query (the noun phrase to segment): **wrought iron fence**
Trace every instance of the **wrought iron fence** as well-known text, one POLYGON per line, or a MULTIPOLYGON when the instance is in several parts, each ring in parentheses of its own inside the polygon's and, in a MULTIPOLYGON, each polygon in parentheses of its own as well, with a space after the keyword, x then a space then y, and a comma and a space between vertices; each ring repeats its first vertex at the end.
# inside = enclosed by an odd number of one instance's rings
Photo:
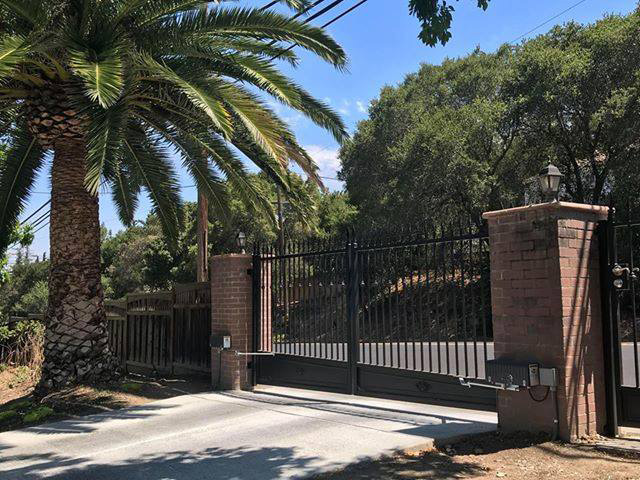
POLYGON ((262 265, 260 271, 259 344, 262 350, 278 354, 414 371, 481 378, 484 374, 484 359, 493 357, 489 271, 488 234, 482 229, 470 225, 463 228, 440 228, 429 231, 389 235, 352 235, 347 239, 308 240, 277 245, 257 246, 255 252, 262 265), (349 362, 350 353, 356 360, 349 362))

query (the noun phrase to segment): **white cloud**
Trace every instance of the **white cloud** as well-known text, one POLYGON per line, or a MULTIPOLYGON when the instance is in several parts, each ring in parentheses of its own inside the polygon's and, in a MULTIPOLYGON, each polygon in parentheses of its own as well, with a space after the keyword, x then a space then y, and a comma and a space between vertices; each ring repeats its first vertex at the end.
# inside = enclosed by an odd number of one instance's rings
POLYGON ((307 145, 304 148, 317 164, 319 168, 319 173, 321 177, 329 177, 322 180, 331 188, 340 188, 341 184, 342 183, 335 181, 330 180, 337 177, 337 173, 341 168, 341 164, 338 157, 339 151, 337 148, 328 148, 317 145, 307 145))
POLYGON ((359 100, 355 102, 357 103, 356 104, 357 108, 360 113, 367 113, 367 110, 363 102, 359 100))

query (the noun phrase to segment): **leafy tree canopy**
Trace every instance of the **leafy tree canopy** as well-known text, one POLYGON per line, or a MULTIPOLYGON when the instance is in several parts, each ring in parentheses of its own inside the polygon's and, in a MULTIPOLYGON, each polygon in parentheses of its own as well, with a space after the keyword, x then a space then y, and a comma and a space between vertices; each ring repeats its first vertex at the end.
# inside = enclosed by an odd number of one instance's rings
POLYGON ((353 138, 345 142, 340 154, 342 162, 341 176, 353 203, 360 211, 359 222, 377 225, 405 225, 430 219, 445 223, 466 216, 479 223, 483 211, 502 208, 539 199, 535 179, 540 168, 549 161, 556 164, 564 174, 562 199, 580 202, 602 202, 609 193, 625 199, 640 179, 638 160, 640 105, 638 96, 640 84, 640 13, 625 16, 609 16, 592 25, 568 24, 515 47, 505 45, 492 54, 477 50, 464 58, 446 60, 440 66, 424 65, 397 87, 385 87, 377 100, 372 102, 367 120, 360 122, 353 138))
MULTIPOLYGON (((144 222, 140 222, 114 235, 104 231, 102 245, 103 271, 103 283, 107 297, 120 298, 130 292, 167 289, 173 284, 192 282, 196 276, 197 233, 196 203, 186 203, 185 225, 175 248, 171 248, 162 233, 160 222, 155 214, 150 214, 144 222)), ((323 193, 314 182, 304 181, 299 176, 291 174, 292 194, 282 198, 285 234, 289 238, 301 239, 311 236, 328 236, 343 229, 353 218, 356 209, 347 202, 346 194, 340 193, 323 193)), ((247 208, 243 201, 232 193, 229 217, 224 221, 210 214, 209 237, 210 255, 237 252, 236 237, 240 230, 246 234, 249 246, 255 242, 274 242, 278 234, 277 228, 268 214, 259 215, 247 208)), ((277 201, 277 189, 264 174, 251 174, 249 178, 255 189, 263 195, 266 203, 275 209, 277 201)))

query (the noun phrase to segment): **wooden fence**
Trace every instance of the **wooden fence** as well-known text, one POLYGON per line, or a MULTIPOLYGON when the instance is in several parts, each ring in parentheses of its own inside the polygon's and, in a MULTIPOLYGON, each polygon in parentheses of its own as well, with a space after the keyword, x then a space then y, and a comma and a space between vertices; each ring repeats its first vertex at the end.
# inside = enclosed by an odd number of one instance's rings
POLYGON ((110 346, 123 368, 128 371, 156 372, 166 374, 205 374, 211 371, 211 357, 209 343, 211 328, 211 314, 210 287, 208 281, 190 284, 176 285, 172 291, 149 293, 129 294, 123 302, 108 301, 105 303, 107 314, 110 346))

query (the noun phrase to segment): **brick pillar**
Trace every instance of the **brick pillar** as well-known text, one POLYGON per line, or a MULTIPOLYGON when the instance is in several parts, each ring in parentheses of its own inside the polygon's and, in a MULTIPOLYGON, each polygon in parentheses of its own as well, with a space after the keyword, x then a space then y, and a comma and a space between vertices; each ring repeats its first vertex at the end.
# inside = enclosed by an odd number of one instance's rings
MULTIPOLYGON (((559 436, 566 440, 602 432, 606 419, 604 384, 603 347, 600 302, 598 251, 595 229, 598 221, 607 218, 608 207, 560 202, 553 202, 484 213, 489 224, 491 269, 493 325, 496 358, 522 363, 534 361, 545 367, 557 367, 558 373, 559 436)), ((525 430, 535 432, 552 431, 554 414, 552 396, 539 403, 530 398, 530 392, 498 391, 498 412, 500 428, 506 431, 525 430)), ((539 399, 543 397, 545 389, 537 386, 531 393, 539 399)))
POLYGON ((232 348, 221 353, 216 349, 212 349, 212 380, 214 388, 225 390, 249 390, 252 386, 251 371, 249 367, 253 357, 247 356, 237 356, 235 352, 252 352, 252 277, 250 273, 252 266, 252 256, 244 254, 229 254, 212 257, 211 265, 212 335, 231 335, 232 348))

